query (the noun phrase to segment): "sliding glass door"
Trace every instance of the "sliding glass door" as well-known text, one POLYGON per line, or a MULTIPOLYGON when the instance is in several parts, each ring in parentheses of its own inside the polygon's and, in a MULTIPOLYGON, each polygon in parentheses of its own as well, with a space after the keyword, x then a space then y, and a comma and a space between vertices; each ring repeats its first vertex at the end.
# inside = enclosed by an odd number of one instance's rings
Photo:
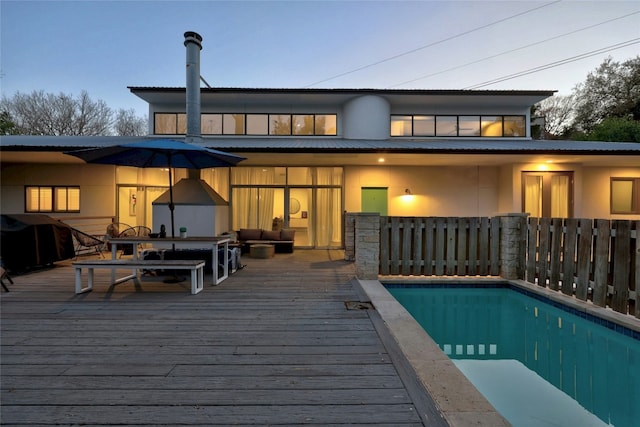
POLYGON ((293 168, 275 167, 263 167, 249 168, 238 167, 232 169, 231 202, 232 229, 237 230, 244 228, 259 228, 269 230, 283 228, 290 228, 296 230, 295 247, 320 248, 342 247, 342 168, 320 168, 298 167, 293 168))

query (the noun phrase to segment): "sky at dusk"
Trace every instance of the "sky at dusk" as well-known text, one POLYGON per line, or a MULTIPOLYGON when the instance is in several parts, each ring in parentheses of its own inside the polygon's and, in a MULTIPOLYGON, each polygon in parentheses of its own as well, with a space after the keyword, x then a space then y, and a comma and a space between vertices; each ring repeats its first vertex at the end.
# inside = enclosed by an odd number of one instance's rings
POLYGON ((29 93, 36 90, 77 95, 85 89, 94 100, 102 99, 113 109, 133 108, 140 114, 147 114, 147 104, 129 92, 128 86, 185 87, 185 52, 183 32, 192 30, 202 35, 201 76, 213 87, 278 88, 479 89, 553 90, 566 95, 608 56, 620 62, 640 55, 640 1, 403 1, 270 1, 60 1, 0 0, 0 82, 3 96, 11 97, 17 92, 29 93))

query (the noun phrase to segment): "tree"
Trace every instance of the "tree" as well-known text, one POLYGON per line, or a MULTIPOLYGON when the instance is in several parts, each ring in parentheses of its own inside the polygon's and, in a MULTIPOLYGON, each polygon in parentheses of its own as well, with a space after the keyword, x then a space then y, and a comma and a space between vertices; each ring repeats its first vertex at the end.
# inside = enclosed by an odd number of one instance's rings
POLYGON ((628 118, 634 120, 640 120, 640 55, 622 63, 614 61, 609 57, 594 71, 588 74, 586 81, 574 88, 574 96, 576 101, 575 112, 575 124, 577 129, 588 134, 607 117, 628 118))
POLYGON ((16 133, 16 128, 15 124, 12 119, 10 114, 6 111, 2 111, 0 114, 0 135, 12 135, 16 133))
POLYGON ((632 120, 628 118, 610 117, 606 118, 593 129, 586 137, 587 140, 596 141, 619 142, 640 142, 640 121, 632 120))
POLYGON ((14 134, 27 135, 77 136, 110 135, 140 135, 146 133, 146 125, 144 131, 140 133, 141 123, 146 123, 146 118, 135 117, 132 110, 115 113, 101 100, 93 101, 85 90, 77 97, 62 93, 58 94, 46 93, 41 90, 27 94, 18 92, 11 98, 3 97, 0 103, 1 111, 7 112, 14 126, 14 134))
POLYGON ((573 125, 573 120, 574 112, 573 113, 574 95, 564 96, 561 95, 548 98, 535 105, 532 115, 544 118, 540 136, 543 139, 560 139, 565 137, 571 132, 573 125))
POLYGON ((124 110, 126 109, 119 109, 116 113, 113 127, 114 129, 114 133, 119 136, 142 136, 148 134, 148 126, 147 121, 144 117, 136 116, 134 109, 124 110))

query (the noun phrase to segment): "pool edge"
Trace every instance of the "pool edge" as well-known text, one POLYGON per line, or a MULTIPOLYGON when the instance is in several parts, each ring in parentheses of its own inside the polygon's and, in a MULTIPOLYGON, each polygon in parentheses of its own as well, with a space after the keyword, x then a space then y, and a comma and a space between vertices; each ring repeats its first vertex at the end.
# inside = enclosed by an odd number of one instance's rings
POLYGON ((454 364, 400 303, 391 295, 379 280, 364 280, 356 279, 355 281, 381 318, 386 329, 411 367, 419 383, 427 392, 435 404, 437 409, 449 425, 453 427, 480 426, 509 426, 510 424, 489 402, 454 364))

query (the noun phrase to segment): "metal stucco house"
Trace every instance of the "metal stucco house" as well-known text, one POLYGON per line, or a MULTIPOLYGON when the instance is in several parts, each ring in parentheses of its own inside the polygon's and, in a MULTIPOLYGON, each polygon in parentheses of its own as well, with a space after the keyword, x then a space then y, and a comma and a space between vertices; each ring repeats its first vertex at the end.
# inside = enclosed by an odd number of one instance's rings
MULTIPOLYGON (((269 229, 276 223, 296 230, 297 247, 341 247, 343 212, 375 211, 390 215, 415 216, 488 216, 508 212, 528 212, 535 216, 640 219, 638 192, 640 185, 640 144, 626 143, 531 140, 529 107, 554 93, 549 91, 489 91, 431 90, 201 88, 201 134, 193 142, 215 149, 234 153, 248 158, 235 168, 203 170, 200 177, 230 203, 229 230, 255 227, 269 229)), ((84 147, 95 147, 141 139, 129 137, 83 137, 3 136, 1 142, 2 213, 45 212, 57 218, 89 217, 110 218, 129 224, 152 225, 152 202, 167 190, 166 175, 163 171, 87 164, 61 152, 84 147), (33 210, 34 189, 51 189, 65 196, 71 189, 79 191, 79 205, 71 208, 60 204, 33 210)), ((149 103, 150 137, 184 139, 186 132, 186 88, 130 87, 131 92, 149 103)), ((187 170, 176 170, 176 180, 187 177, 187 170)))

